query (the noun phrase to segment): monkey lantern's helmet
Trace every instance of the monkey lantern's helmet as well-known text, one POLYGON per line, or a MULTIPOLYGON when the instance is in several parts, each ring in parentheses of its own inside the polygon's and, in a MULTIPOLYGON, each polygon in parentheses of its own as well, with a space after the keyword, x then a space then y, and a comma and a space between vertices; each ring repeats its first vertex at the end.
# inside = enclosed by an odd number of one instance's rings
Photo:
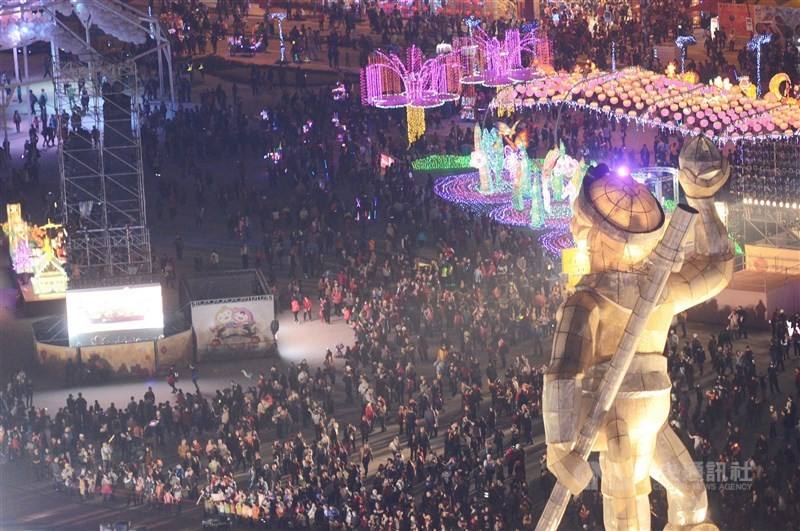
POLYGON ((570 228, 579 247, 584 245, 589 254, 592 272, 613 271, 631 271, 646 258, 659 240, 665 223, 665 214, 657 199, 646 186, 635 181, 627 173, 610 171, 604 163, 589 170, 583 181, 580 192, 573 206, 573 216, 570 228))

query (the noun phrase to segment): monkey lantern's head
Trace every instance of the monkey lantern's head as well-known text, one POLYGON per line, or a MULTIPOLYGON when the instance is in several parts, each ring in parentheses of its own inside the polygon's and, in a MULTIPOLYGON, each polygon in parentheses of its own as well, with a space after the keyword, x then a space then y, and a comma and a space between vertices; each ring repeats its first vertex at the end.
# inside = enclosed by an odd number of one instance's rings
POLYGON ((573 216, 570 228, 575 239, 580 245, 585 245, 589 255, 592 272, 613 271, 631 271, 647 257, 660 239, 665 223, 665 214, 657 199, 646 186, 635 181, 625 172, 611 172, 604 163, 589 170, 583 181, 580 192, 573 206, 573 216))

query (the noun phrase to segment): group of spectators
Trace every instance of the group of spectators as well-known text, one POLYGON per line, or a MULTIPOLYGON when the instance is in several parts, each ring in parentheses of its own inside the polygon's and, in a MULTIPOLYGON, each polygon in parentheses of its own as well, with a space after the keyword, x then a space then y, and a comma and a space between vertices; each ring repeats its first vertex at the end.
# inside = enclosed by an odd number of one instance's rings
MULTIPOLYGON (((528 472, 541 422, 542 366, 558 308, 565 295, 548 258, 532 234, 511 229, 438 200, 427 182, 412 174, 398 116, 333 98, 329 87, 282 92, 258 116, 246 113, 237 85, 229 91, 222 87, 186 98, 197 103, 170 114, 164 106, 143 106, 142 137, 144 157, 154 186, 157 223, 165 223, 190 210, 198 230, 221 219, 243 265, 265 270, 279 305, 308 319, 343 320, 354 329, 354 344, 328 351, 320 367, 305 362, 273 365, 219 390, 201 389, 196 370, 191 368, 194 390, 175 380, 175 393, 160 397, 151 389, 123 404, 101 404, 78 393, 54 413, 35 407, 33 385, 23 371, 14 375, 0 397, 0 455, 7 460, 29 461, 37 477, 83 500, 98 497, 179 512, 189 503, 202 505, 207 515, 223 515, 256 525, 341 528, 472 529, 532 528, 553 481, 542 461, 538 475, 528 472), (231 157, 230 173, 219 179, 206 163, 223 156, 231 157), (381 154, 392 154, 395 164, 380 170, 381 154), (249 179, 255 160, 266 177, 249 179)), ((759 354, 740 344, 747 339, 747 316, 735 311, 724 331, 704 341, 679 326, 664 346, 674 384, 671 422, 688 442, 701 466, 740 463, 750 471, 750 489, 712 491, 713 517, 726 529, 778 526, 798 519, 800 483, 796 404, 778 384, 797 334, 797 320, 774 315, 771 363, 764 373, 755 368, 759 354), (755 435, 749 427, 763 421, 769 434, 755 435)), ((636 159, 617 139, 628 134, 617 124, 567 115, 559 126, 565 143, 589 160, 636 159)), ((610 41, 602 12, 588 22, 579 11, 550 26, 564 61, 599 54, 610 41)), ((443 16, 402 18, 374 10, 368 13, 371 27, 384 41, 426 35, 433 41, 463 32, 461 25, 443 16)), ((174 276, 186 251, 196 269, 227 267, 218 249, 184 249, 183 237, 175 237, 175 255, 159 257, 166 278, 174 276)), ((571 526, 598 529, 603 518, 599 492, 589 489, 573 503, 567 516, 571 526)), ((620 62, 637 56, 637 22, 619 5, 615 16, 630 37, 617 41, 620 62)), ((433 131, 413 149, 448 151, 471 141, 468 129, 454 129, 441 143, 433 131)), ((524 123, 537 150, 552 146, 554 115, 524 123)), ((651 151, 656 162, 672 163, 680 148, 675 139, 659 136, 651 151)), ((203 6, 173 2, 167 8, 197 17, 198 27, 217 24, 203 6)), ((330 21, 354 41, 354 18, 335 7, 330 21)), ((243 4, 221 2, 216 16, 242 17, 243 4)), ((673 12, 674 2, 651 3, 648 17, 663 11, 673 19, 685 11, 673 12)), ((664 492, 653 492, 654 513, 664 520, 664 492)), ((430 113, 429 122, 436 131, 451 108, 430 113)), ((637 154, 642 166, 651 159, 648 146, 637 154)), ((655 43, 674 37, 657 33, 655 43)))

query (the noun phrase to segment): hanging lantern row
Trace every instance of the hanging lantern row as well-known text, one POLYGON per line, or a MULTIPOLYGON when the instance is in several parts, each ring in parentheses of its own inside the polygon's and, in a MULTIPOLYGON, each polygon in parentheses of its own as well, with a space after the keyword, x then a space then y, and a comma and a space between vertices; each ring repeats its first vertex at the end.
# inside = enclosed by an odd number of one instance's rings
POLYGON ((744 87, 734 86, 728 90, 716 85, 697 84, 636 68, 627 68, 613 73, 601 73, 587 78, 580 73, 560 74, 500 90, 491 104, 492 108, 505 112, 523 107, 565 105, 597 112, 608 116, 687 135, 705 135, 718 142, 785 138, 800 135, 800 107, 793 101, 782 101, 779 96, 770 92, 765 99, 753 99, 747 95, 744 87))

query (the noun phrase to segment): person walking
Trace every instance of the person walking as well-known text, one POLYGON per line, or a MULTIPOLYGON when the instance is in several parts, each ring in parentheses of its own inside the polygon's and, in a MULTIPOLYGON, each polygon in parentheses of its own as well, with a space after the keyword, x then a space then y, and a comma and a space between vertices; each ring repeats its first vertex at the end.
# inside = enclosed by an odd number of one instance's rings
POLYGON ((312 310, 313 304, 311 300, 308 296, 303 296, 303 321, 312 321, 313 317, 312 310))

